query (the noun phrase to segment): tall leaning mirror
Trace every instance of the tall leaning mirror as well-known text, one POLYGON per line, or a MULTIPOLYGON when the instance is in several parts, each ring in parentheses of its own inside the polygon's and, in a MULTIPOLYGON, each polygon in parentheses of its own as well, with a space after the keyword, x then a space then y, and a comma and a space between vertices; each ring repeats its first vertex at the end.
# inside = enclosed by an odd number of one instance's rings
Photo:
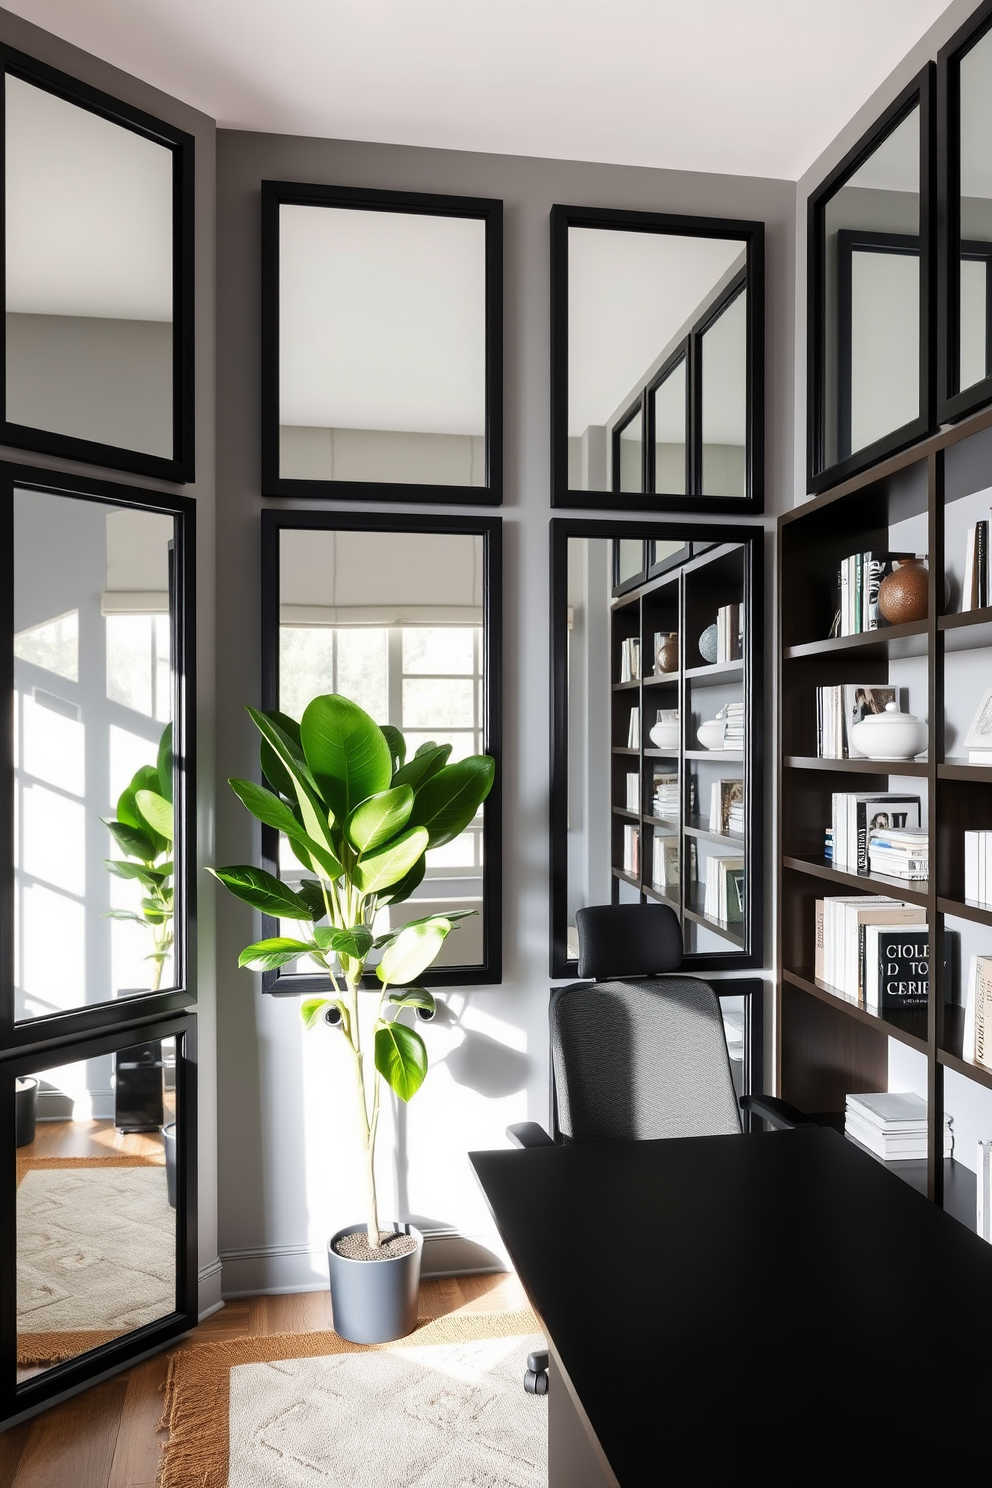
POLYGON ((263 242, 262 458, 263 490, 268 495, 331 496, 340 499, 499 504, 502 498, 502 203, 495 200, 271 182, 262 182, 263 242))
POLYGON ((763 506, 763 223, 557 206, 552 208, 552 435, 553 505, 631 509, 756 512, 763 506))
MULTIPOLYGON (((501 526, 498 517, 359 516, 331 511, 263 511, 263 708, 278 709, 298 721, 312 697, 337 692, 358 704, 379 723, 398 727, 411 754, 434 745, 449 749, 448 762, 484 752, 497 760, 495 785, 474 819, 454 841, 427 851, 424 881, 403 902, 380 904, 374 925, 377 935, 444 908, 467 910, 423 980, 433 985, 497 983, 501 977, 500 725, 501 649, 501 526)), ((292 993, 324 988, 306 958, 263 975, 265 990, 292 993)), ((283 837, 263 829, 267 866, 295 886, 305 873, 283 837)), ((296 934, 272 921, 265 934, 296 934)))
POLYGON ((992 167, 992 5, 984 4, 938 53, 938 117, 942 238, 939 313, 939 422, 955 420, 992 400, 992 167))
POLYGON ((4 591, 10 628, 7 638, 4 753, 11 773, 1 812, 13 836, 13 875, 8 874, 2 914, 10 930, 11 976, 2 1011, 16 1041, 27 1042, 119 1017, 143 997, 152 1011, 189 1001, 189 809, 192 787, 190 724, 183 705, 191 682, 188 649, 192 504, 102 483, 76 481, 62 489, 6 467, 2 497, 4 591))
POLYGON ((810 197, 808 205, 808 489, 820 491, 924 436, 932 426, 933 402, 929 351, 933 221, 931 213, 933 64, 928 64, 810 197))
POLYGON ((176 481, 193 479, 192 244, 193 141, 190 135, 9 49, 2 47, 4 98, 4 388, 2 441, 7 444, 176 481))
POLYGON ((556 518, 552 523, 552 801, 551 806, 552 976, 577 975, 576 910, 605 902, 669 904, 681 921, 687 968, 737 970, 761 965, 762 898, 761 647, 761 532, 754 528, 556 518))

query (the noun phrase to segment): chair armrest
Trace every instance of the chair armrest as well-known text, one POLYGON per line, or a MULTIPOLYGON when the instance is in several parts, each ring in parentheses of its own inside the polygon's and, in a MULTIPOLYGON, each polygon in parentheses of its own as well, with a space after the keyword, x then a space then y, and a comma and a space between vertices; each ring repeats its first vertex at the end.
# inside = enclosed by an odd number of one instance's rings
POLYGON ((800 1110, 781 1099, 762 1094, 741 1096, 739 1102, 741 1109, 768 1121, 778 1129, 786 1130, 815 1127, 816 1123, 800 1110))
POLYGON ((506 1128, 506 1135, 515 1146, 523 1148, 531 1148, 557 1145, 545 1129, 535 1122, 524 1122, 511 1125, 506 1128))

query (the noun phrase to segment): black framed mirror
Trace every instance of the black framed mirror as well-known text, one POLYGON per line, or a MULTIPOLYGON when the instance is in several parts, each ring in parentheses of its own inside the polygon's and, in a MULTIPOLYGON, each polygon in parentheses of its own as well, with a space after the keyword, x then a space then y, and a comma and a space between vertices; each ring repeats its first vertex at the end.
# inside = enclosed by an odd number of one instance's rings
POLYGON ((188 1015, 142 1022, 75 1042, 0 1058, 0 1259, 0 1419, 35 1409, 77 1385, 190 1329, 197 1315, 195 1019, 188 1015))
POLYGON ((808 485, 812 493, 834 484, 915 442, 932 429, 936 407, 932 359, 935 216, 932 211, 935 144, 933 97, 935 68, 928 63, 808 199, 808 485))
POLYGON ((749 513, 763 510, 763 223, 556 205, 551 212, 552 276, 552 504, 556 506, 749 513))
POLYGON ((266 495, 496 505, 502 501, 502 203, 498 200, 267 181, 262 183, 262 486, 266 495))
POLYGON ((551 717, 551 976, 577 976, 576 909, 591 904, 646 901, 670 904, 682 922, 687 967, 697 970, 745 969, 761 965, 762 915, 761 528, 690 523, 554 518, 551 523, 552 712, 551 717))
POLYGON ((940 283, 938 354, 939 422, 954 421, 992 401, 992 173, 989 168, 992 125, 992 3, 987 0, 938 53, 937 114, 939 175, 940 283))
POLYGON ((12 465, 0 466, 0 563, 6 643, 2 650, 0 750, 0 836, 11 845, 0 878, 0 940, 6 965, 0 1002, 0 1048, 32 1045, 186 1005, 194 999, 193 699, 194 504, 186 498, 12 465))
POLYGON ((3 67, 5 148, 3 253, 5 294, 2 440, 5 444, 183 483, 194 477, 193 302, 193 138, 181 130, 5 46, 0 48, 3 67))
MULTIPOLYGON (((349 697, 379 722, 402 730, 410 753, 430 742, 451 746, 450 761, 485 752, 496 759, 496 782, 476 817, 450 844, 428 851, 425 879, 407 900, 378 909, 377 934, 445 908, 470 910, 423 978, 426 985, 495 984, 501 980, 501 521, 497 517, 361 514, 321 510, 267 510, 262 513, 263 709, 278 708, 297 720, 313 696, 337 692, 349 697)), ((263 974, 263 989, 282 995, 324 990, 324 981, 306 958, 263 974)), ((262 828, 263 859, 268 870, 296 883, 303 871, 284 839, 262 828)), ((276 921, 265 921, 267 935, 286 934, 276 921)))

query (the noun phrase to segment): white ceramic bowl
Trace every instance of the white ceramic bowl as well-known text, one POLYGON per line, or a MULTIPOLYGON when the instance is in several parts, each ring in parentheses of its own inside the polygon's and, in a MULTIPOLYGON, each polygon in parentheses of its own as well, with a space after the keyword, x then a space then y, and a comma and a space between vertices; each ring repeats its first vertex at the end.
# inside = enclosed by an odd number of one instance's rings
POLYGON ((666 750, 677 751, 679 740, 679 722, 658 722, 649 730, 649 736, 656 748, 666 750))
POLYGON ((883 713, 869 715, 854 725, 851 731, 851 740, 857 750, 870 759, 887 760, 912 759, 927 748, 927 724, 914 715, 899 711, 895 703, 890 701, 883 713))
POLYGON ((697 731, 697 739, 704 748, 714 750, 723 750, 726 724, 724 719, 716 718, 702 722, 697 731))

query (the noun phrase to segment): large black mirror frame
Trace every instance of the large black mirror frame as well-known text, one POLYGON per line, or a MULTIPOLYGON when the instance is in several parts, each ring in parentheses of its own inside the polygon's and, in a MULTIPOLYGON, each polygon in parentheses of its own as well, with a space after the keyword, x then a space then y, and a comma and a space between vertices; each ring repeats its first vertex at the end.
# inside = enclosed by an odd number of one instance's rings
MULTIPOLYGON (((0 315, 0 377, 3 381, 1 442, 6 445, 180 483, 192 482, 195 476, 194 443, 194 138, 185 132, 10 47, 0 44, 0 60, 5 74, 12 75, 168 148, 172 152, 173 228, 172 457, 165 457, 10 422, 6 417, 6 317, 0 315)), ((5 191, 0 191, 0 254, 5 254, 5 191)), ((0 108, 0 135, 4 132, 3 112, 0 108)), ((5 267, 0 282, 6 281, 5 267)))
POLYGON ((0 1242, 0 1422, 11 1423, 29 1415, 190 1330, 197 1322, 198 1269, 197 1264, 197 1148, 195 1015, 130 1021, 106 1032, 54 1048, 47 1044, 30 1050, 0 1053, 0 1242), (13 1200, 17 1183, 15 1135, 15 1079, 48 1069, 56 1056, 69 1061, 93 1059, 112 1053, 128 1043, 176 1038, 176 1103, 180 1116, 176 1140, 176 1307, 168 1314, 19 1382, 16 1363, 17 1343, 17 1207, 13 1200))
POLYGON ((503 203, 495 199, 271 181, 262 181, 261 455, 262 493, 267 496, 345 500, 484 505, 502 504, 503 464, 503 203), (279 311, 280 207, 286 205, 342 208, 362 211, 479 219, 485 224, 485 484, 479 486, 346 480, 286 478, 280 468, 280 315, 279 311))
MULTIPOLYGON (((807 484, 809 492, 816 494, 906 448, 933 431, 935 426, 936 386, 932 348, 935 343, 936 313, 935 267, 936 259, 936 215, 935 211, 936 141, 934 96, 936 68, 929 62, 809 197, 807 207, 807 484), (827 464, 827 288, 826 212, 830 201, 889 135, 918 108, 920 126, 920 228, 918 245, 920 264, 919 416, 833 464, 827 464)), ((838 340, 849 342, 849 324, 845 321, 838 329, 838 340)), ((871 250, 870 238, 882 239, 882 234, 865 234, 863 246, 871 250)), ((852 233, 846 247, 855 247, 852 233)), ((884 243, 873 245, 884 251, 884 243)))
POLYGON ((625 583, 619 581, 614 563, 614 597, 634 589, 722 544, 743 544, 745 556, 745 659, 750 678, 747 725, 751 735, 752 804, 745 851, 747 882, 753 887, 748 896, 746 948, 742 951, 686 954, 687 971, 742 970, 762 966, 764 898, 762 887, 763 840, 761 795, 763 774, 760 704, 762 689, 762 528, 751 526, 711 525, 682 520, 656 523, 639 520, 559 518, 550 521, 550 630, 551 634, 550 739, 550 889, 551 901, 550 974, 552 978, 578 977, 578 961, 569 954, 568 935, 569 810, 568 791, 569 737, 569 598, 568 547, 570 539, 581 538, 654 542, 675 539, 680 546, 661 561, 652 563, 646 547, 644 569, 625 583))
MULTIPOLYGON (((938 244, 938 274, 939 294, 937 335, 938 423, 954 422, 992 401, 992 374, 963 389, 959 388, 960 257, 971 256, 962 242, 961 219, 961 119, 960 66, 967 54, 992 30, 992 0, 986 0, 937 54, 937 187, 938 217, 941 227, 938 244)), ((986 363, 992 361, 992 326, 986 325, 986 363)), ((986 285, 986 315, 992 303, 988 279, 986 285)), ((988 245, 982 244, 983 255, 988 266, 988 245)))
MULTIPOLYGON (((500 518, 477 515, 360 514, 320 510, 267 510, 262 511, 262 706, 266 711, 280 706, 280 533, 288 530, 382 532, 478 536, 483 544, 484 750, 496 760, 495 780, 483 808, 482 844, 483 860, 482 956, 478 964, 429 969, 420 975, 426 986, 497 985, 502 980, 502 523, 500 518)), ((262 990, 278 995, 317 994, 326 991, 326 980, 318 973, 285 975, 277 970, 262 973, 262 990)), ((274 829, 262 826, 262 858, 267 871, 279 876, 278 835, 274 829)), ((278 920, 263 915, 263 935, 280 934, 278 920)), ((371 973, 364 984, 371 987, 380 985, 371 973)))
POLYGON ((764 224, 756 221, 556 205, 551 208, 551 348, 552 506, 601 509, 619 506, 628 510, 755 514, 764 510, 764 224), (699 409, 701 363, 699 338, 742 289, 736 281, 706 313, 641 395, 643 446, 654 436, 652 395, 684 356, 688 360, 687 413, 687 494, 579 490, 569 486, 568 453, 568 343, 569 299, 568 234, 571 226, 742 241, 746 245, 747 263, 743 289, 746 303, 746 494, 742 497, 697 495, 700 487, 702 430, 699 409))
POLYGON ((194 702, 195 696, 195 502, 178 494, 161 493, 85 477, 57 476, 37 468, 0 462, 0 692, 0 841, 5 845, 0 861, 0 1061, 13 1052, 80 1037, 146 1017, 177 1012, 195 1002, 196 934, 196 897, 194 824, 196 807, 194 702), (106 1001, 16 1023, 14 1013, 14 736, 14 492, 35 491, 166 515, 174 521, 172 655, 172 703, 176 834, 174 868, 176 939, 174 985, 167 990, 143 992, 124 1001, 106 1001))

